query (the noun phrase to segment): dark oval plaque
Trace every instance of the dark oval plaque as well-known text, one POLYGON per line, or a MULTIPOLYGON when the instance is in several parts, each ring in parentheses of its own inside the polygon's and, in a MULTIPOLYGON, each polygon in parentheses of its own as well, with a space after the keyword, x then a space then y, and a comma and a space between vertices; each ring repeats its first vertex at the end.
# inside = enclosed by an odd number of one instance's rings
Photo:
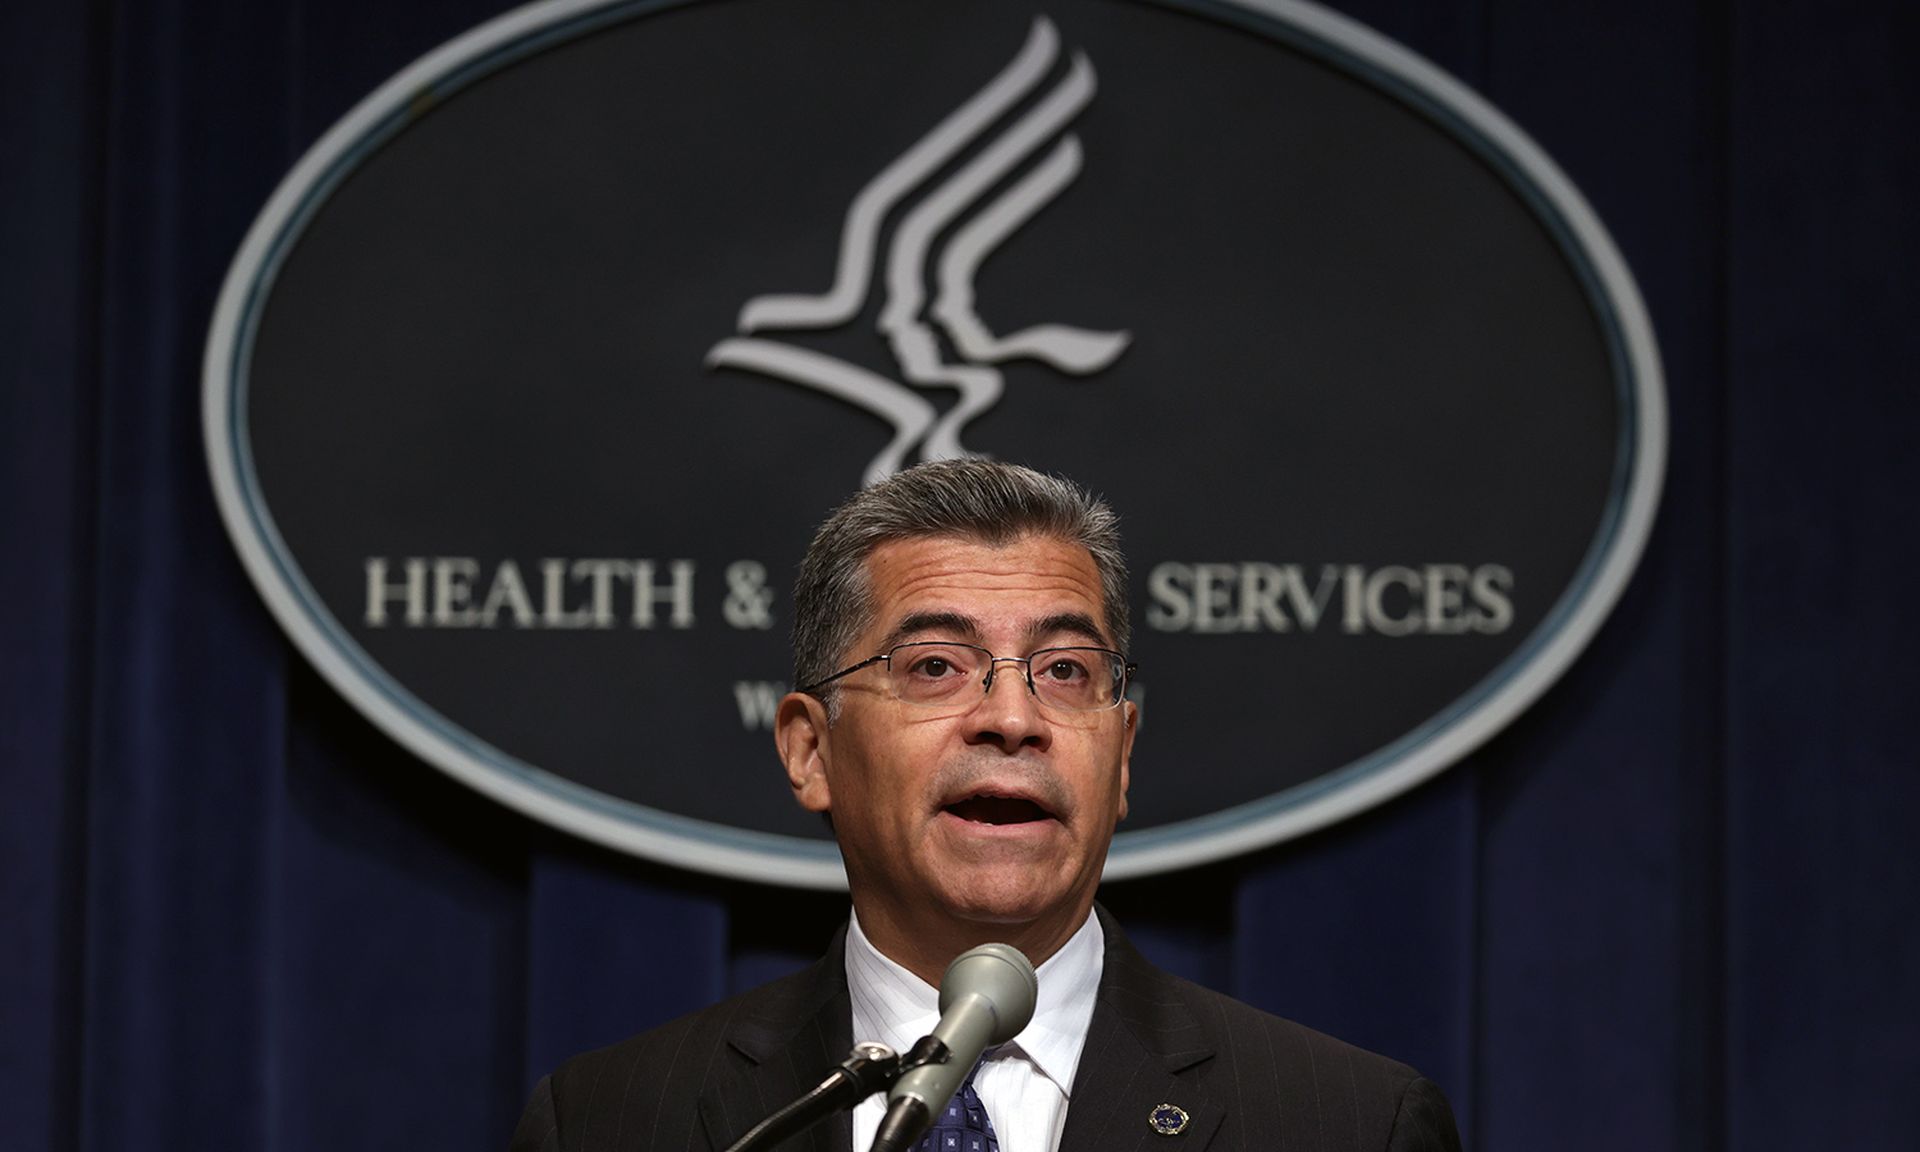
POLYGON ((617 848, 723 874, 808 886, 843 883, 832 841, 786 797, 766 728, 786 676, 787 580, 812 526, 860 483, 920 459, 978 452, 1065 473, 1104 493, 1126 518, 1145 729, 1109 876, 1175 867, 1278 841, 1394 795, 1457 760, 1537 697, 1579 652, 1619 595, 1649 531, 1664 458, 1663 400, 1655 343, 1628 271, 1575 189, 1503 116, 1430 65, 1342 17, 1294 4, 879 3, 552 3, 523 8, 445 45, 372 94, 305 155, 262 212, 230 271, 207 348, 206 438, 220 506, 252 577, 296 644, 359 709, 424 759, 525 812, 617 848))

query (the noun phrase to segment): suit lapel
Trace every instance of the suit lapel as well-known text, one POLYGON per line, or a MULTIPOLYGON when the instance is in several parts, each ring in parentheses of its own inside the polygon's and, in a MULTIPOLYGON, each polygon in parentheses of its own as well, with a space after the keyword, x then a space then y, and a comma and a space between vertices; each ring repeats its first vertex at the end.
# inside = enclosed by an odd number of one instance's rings
POLYGON ((1208 1099, 1191 1073, 1215 1054, 1201 1026, 1184 1004, 1165 991, 1166 977, 1139 956, 1104 909, 1097 909, 1107 941, 1098 999, 1074 1084, 1060 1152, 1117 1152, 1121 1149, 1150 1147, 1159 1152, 1202 1152, 1226 1115, 1224 1103, 1208 1099), (1156 1132, 1150 1120, 1164 1104, 1179 1110, 1161 1113, 1164 1125, 1179 1129, 1170 1135, 1156 1132))
MULTIPOLYGON (((745 1006, 726 1031, 725 1051, 718 1055, 728 1067, 714 1077, 698 1103, 710 1149, 724 1150, 760 1120, 818 1085, 833 1067, 846 1058, 852 1046, 850 1005, 845 980, 843 931, 803 983, 787 996, 745 1006)), ((848 1152, 851 1144, 850 1118, 844 1110, 799 1137, 783 1142, 781 1149, 807 1149, 811 1152, 848 1152)))
MULTIPOLYGON (((1198 1020, 1167 988, 1167 977, 1138 954, 1106 911, 1096 907, 1107 941, 1097 1002, 1075 1080, 1059 1152, 1115 1152, 1133 1147, 1161 1152, 1204 1152, 1226 1114, 1225 1102, 1212 1100, 1201 1090, 1193 1073, 1215 1054, 1198 1020), (1179 1131, 1171 1136, 1156 1133, 1149 1120, 1162 1105, 1172 1105, 1186 1115, 1179 1131)), ((806 980, 781 997, 746 1005, 727 1028, 723 1058, 728 1066, 702 1094, 699 1107, 710 1150, 724 1150, 761 1119, 817 1085, 851 1049, 851 1009, 845 980, 844 931, 806 980)), ((851 1118, 843 1112, 782 1147, 821 1152, 850 1152, 851 1118)))

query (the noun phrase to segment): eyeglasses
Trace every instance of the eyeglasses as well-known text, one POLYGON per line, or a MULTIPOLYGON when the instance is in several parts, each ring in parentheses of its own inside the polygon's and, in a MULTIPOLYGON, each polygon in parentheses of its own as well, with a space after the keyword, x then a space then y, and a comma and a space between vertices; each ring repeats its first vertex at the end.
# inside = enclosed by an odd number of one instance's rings
POLYGON ((1126 682, 1136 668, 1120 652, 1089 646, 1043 648, 1025 657, 996 656, 980 646, 950 641, 919 641, 901 644, 797 690, 815 696, 820 688, 877 663, 885 663, 889 688, 896 699, 917 706, 965 705, 969 702, 968 687, 977 685, 983 695, 991 690, 994 676, 1001 662, 1021 665, 1029 692, 1044 705, 1061 711, 1090 712, 1116 708, 1125 697, 1126 682))

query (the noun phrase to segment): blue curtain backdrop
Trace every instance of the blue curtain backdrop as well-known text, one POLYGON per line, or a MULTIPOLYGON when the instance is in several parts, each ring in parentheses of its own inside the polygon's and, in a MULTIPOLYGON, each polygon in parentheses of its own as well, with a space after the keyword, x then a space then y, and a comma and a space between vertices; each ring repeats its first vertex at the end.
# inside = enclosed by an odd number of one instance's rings
MULTIPOLYGON (((1322 834, 1218 866, 1109 888, 1105 896, 1157 960, 1250 1001, 1419 1064, 1450 1092, 1471 1145, 1481 1149, 1884 1149, 1920 1147, 1905 1094, 1920 1072, 1920 865, 1910 844, 1920 799, 1911 711, 1920 686, 1914 603, 1920 295, 1920 34, 1913 5, 1565 0, 1353 0, 1340 7, 1450 69, 1510 114, 1568 170, 1608 224, 1645 289, 1663 348, 1671 399, 1672 465, 1652 546, 1618 611, 1564 681, 1483 751, 1412 794, 1322 834)), ((219 280, 251 218, 290 163, 349 105, 418 54, 502 8, 496 0, 11 0, 0 8, 0 351, 0 544, 0 1147, 41 1150, 501 1149, 532 1081, 552 1063, 786 970, 821 947, 843 902, 701 878, 584 848, 470 794, 369 728, 292 653, 242 574, 212 506, 200 442, 198 356, 219 280)))

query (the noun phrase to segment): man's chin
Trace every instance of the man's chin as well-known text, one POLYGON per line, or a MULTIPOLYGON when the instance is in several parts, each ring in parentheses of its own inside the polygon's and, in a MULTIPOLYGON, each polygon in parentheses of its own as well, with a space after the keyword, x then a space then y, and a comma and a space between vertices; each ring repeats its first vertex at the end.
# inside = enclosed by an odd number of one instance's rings
POLYGON ((1057 927, 1082 915, 1083 894, 1059 874, 1056 861, 1051 869, 1041 863, 1000 861, 953 865, 940 875, 940 901, 955 920, 983 926, 1016 929, 1057 927))

